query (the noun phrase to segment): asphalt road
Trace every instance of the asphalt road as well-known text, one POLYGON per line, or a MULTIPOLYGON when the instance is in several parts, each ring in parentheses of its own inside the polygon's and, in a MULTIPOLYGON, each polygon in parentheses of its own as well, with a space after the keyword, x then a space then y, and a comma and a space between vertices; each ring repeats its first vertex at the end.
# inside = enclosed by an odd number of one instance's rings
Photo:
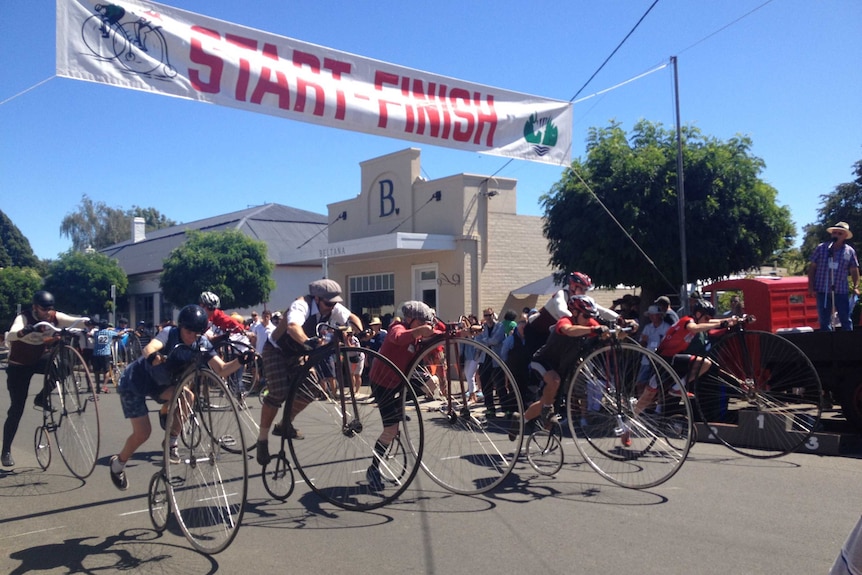
MULTIPOLYGON (((301 484, 286 503, 269 500, 253 462, 248 504, 241 530, 231 547, 215 557, 192 551, 173 521, 161 537, 151 529, 146 507, 147 480, 160 464, 160 437, 154 435, 127 468, 132 487, 124 493, 115 489, 108 476, 107 459, 118 450, 129 431, 115 393, 102 398, 101 462, 86 482, 73 478, 57 455, 47 471, 38 469, 32 447, 34 430, 42 417, 29 404, 13 447, 16 468, 0 471, 0 573, 169 573, 173 575, 215 573, 298 573, 309 575, 339 572, 363 574, 415 573, 668 574, 825 574, 862 511, 862 497, 858 489, 862 459, 796 454, 777 460, 758 461, 739 456, 718 445, 697 444, 680 472, 664 485, 644 491, 627 490, 607 483, 581 461, 573 444, 566 445, 566 465, 555 478, 538 477, 527 464, 519 464, 509 482, 492 494, 471 497, 449 494, 421 475, 397 503, 372 512, 346 512, 321 502, 301 484)), ((8 394, 0 393, 0 414, 8 409, 8 394)), ((5 389, 5 371, 0 376, 5 389)))

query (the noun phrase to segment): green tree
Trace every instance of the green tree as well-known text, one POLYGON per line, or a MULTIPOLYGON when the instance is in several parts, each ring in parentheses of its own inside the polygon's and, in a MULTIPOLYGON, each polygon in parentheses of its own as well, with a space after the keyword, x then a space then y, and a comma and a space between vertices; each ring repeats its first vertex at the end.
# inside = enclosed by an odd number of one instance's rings
POLYGON ((40 262, 34 253, 28 240, 2 210, 0 210, 0 268, 6 268, 11 266, 36 268, 40 267, 40 262))
MULTIPOLYGON (((642 119, 628 136, 616 121, 602 129, 593 128, 589 131, 586 160, 576 159, 558 183, 541 200, 545 213, 544 234, 548 238, 551 264, 563 270, 579 269, 588 273, 598 285, 611 286, 621 284, 643 287, 644 295, 676 291, 682 280, 677 191, 677 150, 675 133, 642 119), (592 190, 649 258, 643 256, 591 194, 592 190)), ((750 155, 751 139, 739 136, 725 142, 702 135, 696 127, 683 127, 683 152, 688 281, 717 278, 771 261, 774 255, 790 246, 795 230, 788 207, 776 205, 777 191, 758 177, 764 165, 762 160, 750 155)))
POLYGON ((146 232, 176 225, 174 221, 167 218, 154 208, 143 208, 136 205, 127 210, 111 207, 102 202, 95 202, 85 194, 82 198, 77 210, 66 215, 61 222, 60 233, 72 240, 72 250, 81 251, 89 247, 97 250, 131 239, 131 222, 134 217, 144 217, 146 232))
POLYGON ((828 236, 826 229, 840 221, 847 222, 854 234, 862 232, 862 159, 854 164, 853 169, 855 176, 854 181, 837 185, 832 193, 820 196, 822 204, 818 211, 818 221, 804 226, 803 233, 802 254, 807 261, 818 244, 826 240, 828 236))
POLYGON ((175 305, 180 306, 197 302, 202 291, 211 291, 219 295, 222 307, 227 308, 251 307, 267 300, 275 285, 271 276, 274 267, 267 257, 267 248, 264 242, 254 240, 238 231, 206 232, 191 230, 187 232, 187 241, 173 250, 164 263, 160 284, 166 299, 175 305))
POLYGON ((57 308, 65 312, 93 317, 98 314, 102 317, 111 310, 112 303, 111 292, 111 285, 116 285, 117 295, 122 295, 128 287, 128 278, 116 260, 95 252, 87 253, 69 250, 52 263, 49 269, 49 274, 45 281, 45 289, 51 292, 55 297, 57 308))
POLYGON ((24 309, 30 306, 33 293, 41 288, 42 280, 37 271, 33 268, 15 267, 4 267, 0 272, 0 332, 8 329, 18 312, 18 304, 24 309))

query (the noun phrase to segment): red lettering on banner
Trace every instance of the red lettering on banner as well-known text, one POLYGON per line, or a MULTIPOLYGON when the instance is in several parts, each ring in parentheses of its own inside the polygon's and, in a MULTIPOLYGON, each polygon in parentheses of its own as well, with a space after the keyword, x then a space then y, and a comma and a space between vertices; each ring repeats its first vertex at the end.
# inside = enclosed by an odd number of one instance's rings
POLYGON ((202 38, 195 37, 196 33, 212 39, 221 40, 220 33, 198 26, 191 26, 192 34, 190 48, 190 60, 195 63, 210 67, 207 73, 209 80, 205 81, 200 70, 193 68, 189 68, 189 77, 192 85, 197 91, 216 94, 220 92, 220 84, 224 63, 220 57, 204 52, 202 38))
MULTIPOLYGON (((474 127, 474 117, 472 111, 468 111, 459 106, 459 102, 465 103, 467 107, 472 107, 472 101, 470 97, 470 93, 465 89, 455 88, 450 92, 449 99, 452 105, 454 115, 463 120, 463 122, 454 122, 453 139, 460 142, 469 142, 471 138, 474 127)), ((476 93, 477 98, 479 93, 476 93)))
MULTIPOLYGON (((261 105, 268 94, 276 97, 278 109, 324 117, 327 106, 327 90, 334 91, 334 120, 346 119, 348 97, 358 100, 372 100, 362 92, 348 92, 342 81, 353 71, 351 62, 322 57, 312 52, 280 48, 288 54, 279 55, 277 45, 233 34, 222 35, 217 31, 193 25, 190 43, 190 61, 201 66, 189 68, 189 77, 193 88, 203 93, 220 94, 227 62, 238 61, 233 97, 238 101, 261 105), (314 98, 313 108, 309 109, 309 98, 314 98), (333 81, 323 80, 327 73, 333 81), (295 98, 291 111, 291 97, 295 98)), ((404 121, 403 132, 434 138, 478 145, 493 148, 498 118, 493 95, 415 78, 375 69, 373 80, 374 91, 384 93, 377 97, 378 115, 377 128, 394 129, 389 119, 395 119, 398 126, 404 121)))
MULTIPOLYGON (((235 98, 240 101, 246 101, 246 96, 248 89, 250 74, 250 61, 239 55, 239 72, 237 82, 235 89, 235 98)), ((257 41, 250 38, 246 38, 226 33, 225 37, 228 43, 239 48, 257 52, 257 41)))
POLYGON ((450 88, 444 84, 430 82, 426 85, 422 79, 411 78, 377 70, 375 74, 374 83, 376 90, 381 91, 388 86, 398 86, 402 97, 402 101, 378 99, 379 114, 378 127, 386 129, 393 106, 404 106, 404 132, 428 136, 433 138, 450 139, 460 142, 471 142, 481 146, 483 142, 482 134, 487 130, 484 146, 492 147, 497 123, 497 116, 492 95, 483 96, 480 92, 471 93, 463 88, 450 88))
MULTIPOLYGON (((374 84, 375 90, 383 90, 385 84, 390 84, 396 87, 399 83, 398 75, 379 71, 375 71, 374 84)), ((388 105, 399 106, 399 102, 380 99, 378 103, 379 110, 378 127, 382 128, 386 128, 388 119, 388 105)))
MULTIPOLYGON (((342 81, 342 74, 349 74, 351 70, 351 63, 344 62, 328 58, 325 58, 323 67, 331 72, 332 78, 338 81, 342 81)), ((346 107, 344 91, 336 87, 336 110, 335 119, 343 120, 345 116, 346 107)))
POLYGON ((474 143, 478 145, 480 144, 484 125, 488 124, 488 135, 486 139, 486 147, 494 147, 494 139, 497 122, 497 115, 494 106, 494 96, 490 94, 486 96, 486 103, 488 107, 487 111, 482 110, 479 94, 477 92, 474 101, 477 111, 477 122, 476 133, 474 139, 474 143))
POLYGON ((438 99, 440 102, 442 107, 443 121, 443 129, 441 137, 448 140, 451 128, 451 118, 447 103, 446 96, 447 86, 441 84, 438 93, 438 99))
MULTIPOLYGON (((290 110, 290 91, 285 73, 278 70, 275 71, 276 82, 272 82, 271 78, 273 71, 270 67, 262 66, 260 76, 257 84, 252 95, 251 102, 256 104, 260 104, 267 93, 275 94, 278 98, 278 107, 285 110, 290 110)), ((277 51, 277 47, 273 44, 265 43, 263 47, 263 56, 269 58, 278 62, 279 59, 277 51)))
MULTIPOLYGON (((297 77, 297 87, 296 102, 294 106, 295 111, 301 112, 305 111, 306 94, 309 87, 314 89, 315 99, 314 115, 319 116, 323 116, 325 106, 324 91, 320 85, 307 81, 301 75, 297 77)), ((310 67, 312 73, 320 75, 320 62, 318 58, 312 54, 296 50, 293 52, 293 63, 298 69, 305 65, 310 67)))

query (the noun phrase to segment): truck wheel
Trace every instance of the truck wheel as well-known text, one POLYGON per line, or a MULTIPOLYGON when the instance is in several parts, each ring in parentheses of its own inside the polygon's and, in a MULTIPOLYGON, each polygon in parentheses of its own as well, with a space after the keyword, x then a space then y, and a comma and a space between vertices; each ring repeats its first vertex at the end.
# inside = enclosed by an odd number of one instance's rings
POLYGON ((842 387, 840 399, 843 413, 846 420, 858 431, 862 434, 862 381, 854 386, 852 385, 846 385, 842 387))

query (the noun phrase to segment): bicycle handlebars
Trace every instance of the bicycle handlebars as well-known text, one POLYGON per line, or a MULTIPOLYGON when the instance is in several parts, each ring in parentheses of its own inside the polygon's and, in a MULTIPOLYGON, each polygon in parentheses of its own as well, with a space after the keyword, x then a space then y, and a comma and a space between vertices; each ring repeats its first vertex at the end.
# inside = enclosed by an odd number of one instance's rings
POLYGON ((86 328, 79 328, 74 326, 80 325, 78 324, 89 322, 90 318, 86 317, 82 317, 69 326, 68 327, 60 328, 49 322, 43 321, 38 322, 32 325, 34 331, 38 328, 47 328, 40 331, 49 331, 53 333, 61 333, 65 331, 74 333, 78 333, 86 331, 86 328))

